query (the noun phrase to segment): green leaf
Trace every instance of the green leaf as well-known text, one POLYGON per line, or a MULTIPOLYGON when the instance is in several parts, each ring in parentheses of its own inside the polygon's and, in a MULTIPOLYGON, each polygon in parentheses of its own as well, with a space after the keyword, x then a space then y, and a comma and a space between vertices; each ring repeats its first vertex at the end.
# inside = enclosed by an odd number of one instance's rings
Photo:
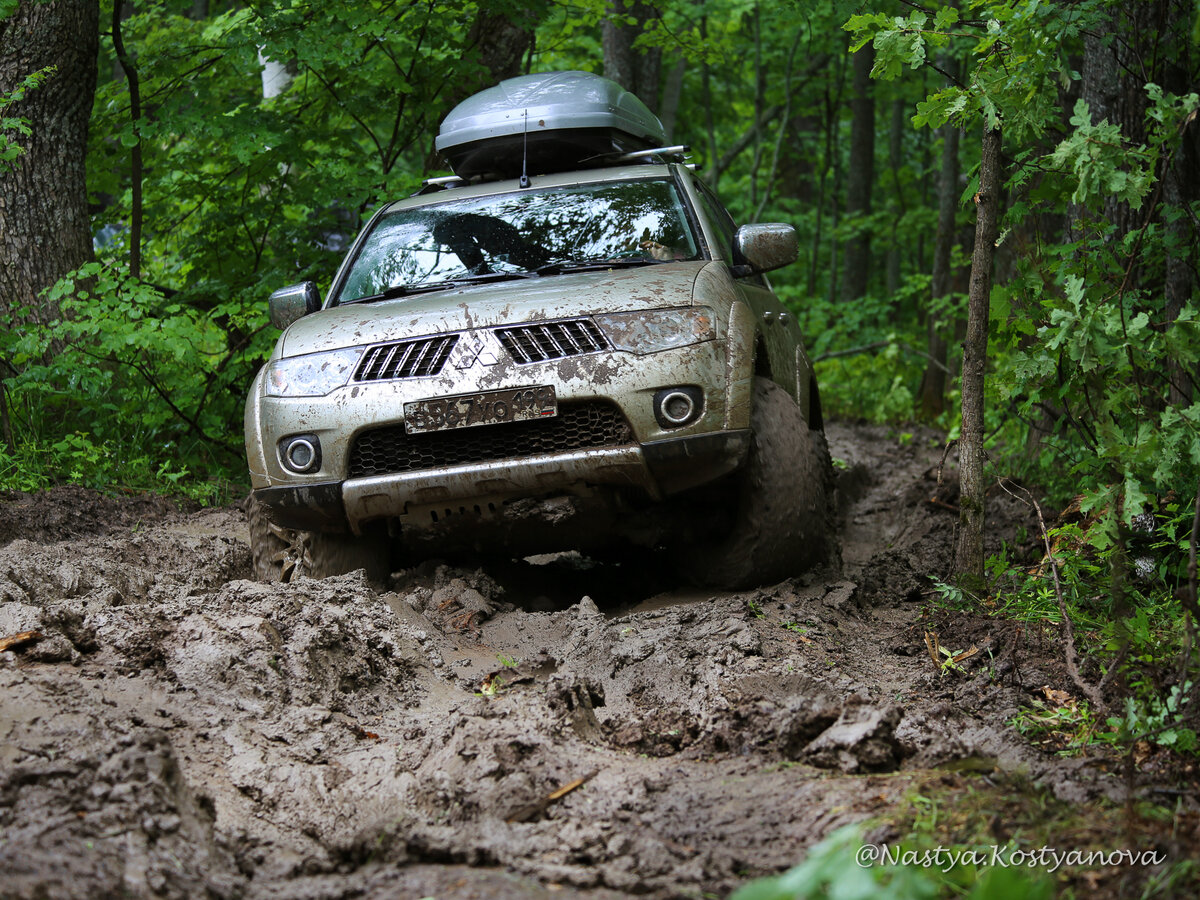
POLYGON ((939 128, 953 117, 962 113, 967 108, 968 94, 960 88, 950 86, 935 93, 917 104, 917 113, 911 120, 916 127, 927 126, 933 128, 939 128))
POLYGON ((873 44, 876 53, 876 57, 871 76, 887 80, 895 79, 902 74, 905 64, 914 70, 923 65, 926 59, 924 36, 918 31, 893 29, 876 32, 873 44))
POLYGON ((959 12, 956 6, 944 6, 939 9, 935 15, 934 28, 940 31, 946 31, 955 25, 959 20, 959 12))

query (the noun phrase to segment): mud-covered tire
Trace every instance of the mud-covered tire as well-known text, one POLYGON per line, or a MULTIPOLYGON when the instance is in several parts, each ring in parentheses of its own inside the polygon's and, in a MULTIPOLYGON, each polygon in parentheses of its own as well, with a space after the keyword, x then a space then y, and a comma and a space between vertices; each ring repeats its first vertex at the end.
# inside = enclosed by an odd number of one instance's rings
POLYGON ((752 439, 746 463, 734 477, 735 500, 731 528, 719 537, 692 544, 685 553, 684 572, 691 581, 706 586, 738 589, 775 583, 818 566, 835 563, 839 555, 831 507, 833 476, 828 449, 822 432, 810 429, 795 401, 778 384, 761 377, 755 379, 751 423, 752 439))
POLYGON ((269 583, 290 582, 301 576, 323 578, 364 569, 369 580, 382 584, 390 573, 390 545, 385 532, 360 535, 323 533, 284 528, 271 521, 263 505, 252 496, 246 503, 253 571, 256 580, 269 583))

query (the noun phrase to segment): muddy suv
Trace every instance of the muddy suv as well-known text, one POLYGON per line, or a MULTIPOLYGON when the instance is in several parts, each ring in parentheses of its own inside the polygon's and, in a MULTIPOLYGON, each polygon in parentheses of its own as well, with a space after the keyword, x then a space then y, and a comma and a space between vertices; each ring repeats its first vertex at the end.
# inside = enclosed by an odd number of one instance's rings
POLYGON ((670 560, 696 582, 733 586, 775 581, 827 560, 832 549, 826 514, 830 475, 816 385, 796 322, 761 275, 796 259, 797 239, 789 225, 736 225, 718 200, 681 160, 684 148, 658 146, 653 115, 616 85, 580 72, 514 79, 466 102, 444 123, 438 145, 459 174, 381 209, 358 237, 322 303, 312 281, 278 291, 270 299, 271 319, 285 331, 251 388, 244 423, 252 491, 250 523, 256 573, 267 580, 330 575, 364 567, 377 580, 399 565, 460 550, 522 554, 630 543, 669 549, 670 560))

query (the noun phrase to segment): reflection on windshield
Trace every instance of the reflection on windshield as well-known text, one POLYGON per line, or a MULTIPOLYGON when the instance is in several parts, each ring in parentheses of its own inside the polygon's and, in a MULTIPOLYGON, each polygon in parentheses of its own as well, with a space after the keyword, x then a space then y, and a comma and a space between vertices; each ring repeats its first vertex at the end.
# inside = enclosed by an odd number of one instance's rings
POLYGON ((531 272, 552 264, 556 270, 577 264, 618 259, 654 261, 697 258, 697 245, 673 182, 666 180, 645 180, 629 182, 596 184, 538 192, 533 190, 449 202, 391 213, 380 220, 361 249, 338 299, 340 303, 374 296, 393 289, 412 288, 471 277, 531 272))

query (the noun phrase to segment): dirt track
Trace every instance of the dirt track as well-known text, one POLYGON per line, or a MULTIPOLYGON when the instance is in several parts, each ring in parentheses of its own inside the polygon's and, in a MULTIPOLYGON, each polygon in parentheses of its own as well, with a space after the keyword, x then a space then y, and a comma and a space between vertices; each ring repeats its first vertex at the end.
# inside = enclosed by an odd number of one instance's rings
MULTIPOLYGON (((887 809, 932 767, 969 765, 1027 771, 1063 798, 1084 799, 1107 789, 1104 778, 1035 751, 1004 723, 1035 688, 1062 680, 1053 652, 1024 647, 1014 670, 1012 627, 992 620, 944 624, 944 641, 980 646, 959 675, 939 676, 927 653, 920 615, 928 575, 946 571, 955 513, 928 498, 955 501, 932 480, 940 450, 927 435, 901 445, 884 430, 833 426, 828 437, 841 471, 844 572, 717 597, 672 585, 655 572, 574 559, 473 571, 429 564, 394 577, 391 592, 377 594, 357 575, 273 587, 252 583, 241 511, 220 509, 181 514, 150 499, 120 503, 71 489, 1 501, 0 637, 34 630, 44 636, 0 655, 0 897, 593 897, 722 895, 751 876, 786 868, 831 829, 887 809), (586 782, 552 802, 550 796, 582 778, 586 782)), ((992 500, 997 540, 1027 514, 1004 496, 992 500)))

